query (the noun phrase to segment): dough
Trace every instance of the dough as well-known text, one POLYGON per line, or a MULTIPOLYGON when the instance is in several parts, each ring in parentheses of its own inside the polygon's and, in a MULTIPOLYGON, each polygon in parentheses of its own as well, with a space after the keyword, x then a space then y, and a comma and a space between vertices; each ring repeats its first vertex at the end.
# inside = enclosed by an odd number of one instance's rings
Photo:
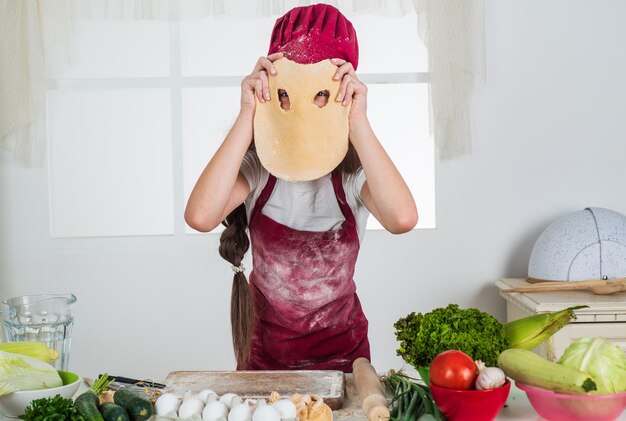
POLYGON ((335 100, 341 82, 332 79, 338 68, 328 60, 312 64, 301 64, 282 58, 273 63, 277 71, 277 76, 269 76, 270 101, 262 103, 257 100, 254 122, 254 140, 258 156, 262 165, 272 174, 278 178, 291 182, 315 180, 331 172, 344 158, 348 149, 348 122, 350 107, 342 105, 335 100), (282 110, 278 94, 278 89, 284 89, 289 96, 290 110, 282 110), (320 108, 313 101, 319 91, 329 91, 328 103, 320 108))

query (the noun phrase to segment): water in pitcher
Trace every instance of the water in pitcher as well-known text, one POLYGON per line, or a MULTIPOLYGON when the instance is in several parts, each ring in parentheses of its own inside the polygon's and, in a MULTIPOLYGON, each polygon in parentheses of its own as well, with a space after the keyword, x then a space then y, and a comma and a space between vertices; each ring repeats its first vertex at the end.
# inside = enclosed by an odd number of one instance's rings
POLYGON ((9 342, 20 341, 39 341, 45 343, 48 347, 57 351, 59 356, 58 360, 52 363, 55 368, 61 370, 67 370, 69 362, 69 355, 71 340, 71 333, 74 321, 70 306, 76 302, 76 297, 72 294, 46 294, 44 295, 34 295, 11 298, 2 302, 2 321, 5 340, 9 342))

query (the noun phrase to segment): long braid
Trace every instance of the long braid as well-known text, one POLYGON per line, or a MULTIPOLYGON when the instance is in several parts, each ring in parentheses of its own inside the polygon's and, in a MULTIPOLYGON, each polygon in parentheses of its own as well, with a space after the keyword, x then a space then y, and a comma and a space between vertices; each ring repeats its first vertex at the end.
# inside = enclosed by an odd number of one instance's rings
MULTIPOLYGON (((238 367, 244 368, 248 365, 251 351, 252 333, 255 315, 253 297, 243 270, 235 270, 231 296, 231 324, 233 345, 238 367)), ((225 229, 222 233, 220 239, 219 254, 226 260, 232 264, 234 269, 239 268, 250 244, 247 232, 248 223, 245 206, 242 204, 232 211, 223 222, 225 229)))

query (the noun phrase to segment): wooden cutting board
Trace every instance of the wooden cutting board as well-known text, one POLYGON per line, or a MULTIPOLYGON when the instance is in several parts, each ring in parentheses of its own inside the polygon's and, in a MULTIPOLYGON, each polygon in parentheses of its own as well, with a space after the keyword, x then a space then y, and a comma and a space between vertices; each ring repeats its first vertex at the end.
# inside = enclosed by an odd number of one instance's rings
POLYGON ((181 395, 187 390, 196 393, 204 389, 209 389, 220 395, 231 392, 236 394, 243 398, 257 399, 261 398, 268 399, 272 391, 276 391, 283 397, 288 398, 295 393, 321 396, 329 407, 334 410, 342 408, 345 394, 345 380, 344 373, 340 371, 322 370, 295 370, 293 371, 177 371, 169 373, 165 380, 166 390, 181 395))

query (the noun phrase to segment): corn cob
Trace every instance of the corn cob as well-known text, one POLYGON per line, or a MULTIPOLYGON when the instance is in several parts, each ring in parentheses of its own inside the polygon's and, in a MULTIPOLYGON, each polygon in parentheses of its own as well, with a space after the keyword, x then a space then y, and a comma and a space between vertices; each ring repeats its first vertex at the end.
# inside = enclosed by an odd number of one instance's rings
POLYGON ((49 364, 58 359, 58 353, 56 350, 48 348, 44 343, 35 341, 18 341, 16 342, 0 343, 0 351, 33 357, 49 364))
POLYGON ((502 369, 507 376, 518 382, 525 384, 550 390, 561 393, 582 394, 597 390, 596 382, 587 373, 549 361, 531 351, 523 349, 507 349, 500 354, 497 365, 502 369))
POLYGON ((513 321, 504 324, 504 333, 510 343, 510 348, 521 348, 527 350, 531 350, 542 343, 549 338, 559 330, 576 318, 574 310, 587 307, 586 305, 580 305, 567 308, 558 312, 548 313, 541 313, 513 321))

